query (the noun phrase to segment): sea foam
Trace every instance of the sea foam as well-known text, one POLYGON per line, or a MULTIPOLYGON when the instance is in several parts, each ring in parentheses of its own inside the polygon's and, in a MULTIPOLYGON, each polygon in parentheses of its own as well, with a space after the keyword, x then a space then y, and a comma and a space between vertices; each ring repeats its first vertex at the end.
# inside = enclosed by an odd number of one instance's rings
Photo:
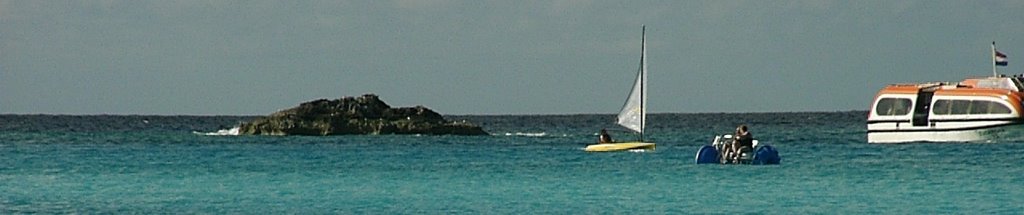
POLYGON ((194 134, 212 136, 232 136, 239 135, 239 131, 240 127, 232 127, 234 128, 226 129, 222 129, 215 132, 203 132, 193 131, 194 134))
POLYGON ((532 133, 526 132, 516 132, 514 133, 505 133, 505 136, 516 136, 535 137, 542 137, 547 136, 549 135, 545 132, 532 133))

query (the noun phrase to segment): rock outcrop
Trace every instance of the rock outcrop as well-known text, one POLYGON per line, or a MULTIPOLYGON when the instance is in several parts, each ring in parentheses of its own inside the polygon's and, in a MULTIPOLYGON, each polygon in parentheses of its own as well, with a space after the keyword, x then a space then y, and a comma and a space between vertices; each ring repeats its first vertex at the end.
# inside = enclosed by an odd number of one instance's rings
POLYGON ((359 134, 397 134, 462 135, 488 135, 481 127, 465 122, 457 122, 449 121, 439 114, 423 106, 392 108, 379 99, 377 95, 368 94, 360 97, 346 97, 334 100, 322 99, 303 103, 296 107, 279 111, 250 121, 241 123, 239 134, 268 135, 336 135, 359 134))

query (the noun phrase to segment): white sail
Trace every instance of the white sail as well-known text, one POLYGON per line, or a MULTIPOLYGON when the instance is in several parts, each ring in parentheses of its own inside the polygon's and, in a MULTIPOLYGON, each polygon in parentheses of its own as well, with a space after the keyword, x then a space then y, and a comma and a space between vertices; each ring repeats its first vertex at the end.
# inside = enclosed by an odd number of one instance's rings
POLYGON ((645 26, 642 38, 642 51, 640 67, 638 73, 635 83, 623 107, 618 116, 617 121, 618 124, 637 132, 638 132, 642 135, 644 131, 646 118, 646 106, 647 88, 646 84, 647 74, 646 44, 645 37, 645 26))

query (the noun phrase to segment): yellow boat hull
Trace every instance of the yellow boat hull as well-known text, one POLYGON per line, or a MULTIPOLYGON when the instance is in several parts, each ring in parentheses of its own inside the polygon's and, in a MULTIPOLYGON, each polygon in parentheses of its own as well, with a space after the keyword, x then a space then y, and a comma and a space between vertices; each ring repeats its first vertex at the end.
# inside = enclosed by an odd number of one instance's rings
POLYGON ((592 152, 603 152, 620 151, 640 149, 649 150, 655 150, 655 143, 635 142, 625 142, 623 143, 609 143, 588 145, 585 149, 585 151, 592 152))

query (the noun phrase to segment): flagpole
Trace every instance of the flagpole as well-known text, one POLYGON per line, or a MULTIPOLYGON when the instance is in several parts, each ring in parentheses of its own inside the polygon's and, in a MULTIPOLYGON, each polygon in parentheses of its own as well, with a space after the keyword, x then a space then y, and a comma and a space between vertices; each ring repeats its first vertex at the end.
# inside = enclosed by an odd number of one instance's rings
POLYGON ((991 52, 990 52, 992 57, 991 60, 993 72, 993 77, 998 77, 997 71, 996 68, 996 56, 995 43, 993 40, 991 47, 991 52))

